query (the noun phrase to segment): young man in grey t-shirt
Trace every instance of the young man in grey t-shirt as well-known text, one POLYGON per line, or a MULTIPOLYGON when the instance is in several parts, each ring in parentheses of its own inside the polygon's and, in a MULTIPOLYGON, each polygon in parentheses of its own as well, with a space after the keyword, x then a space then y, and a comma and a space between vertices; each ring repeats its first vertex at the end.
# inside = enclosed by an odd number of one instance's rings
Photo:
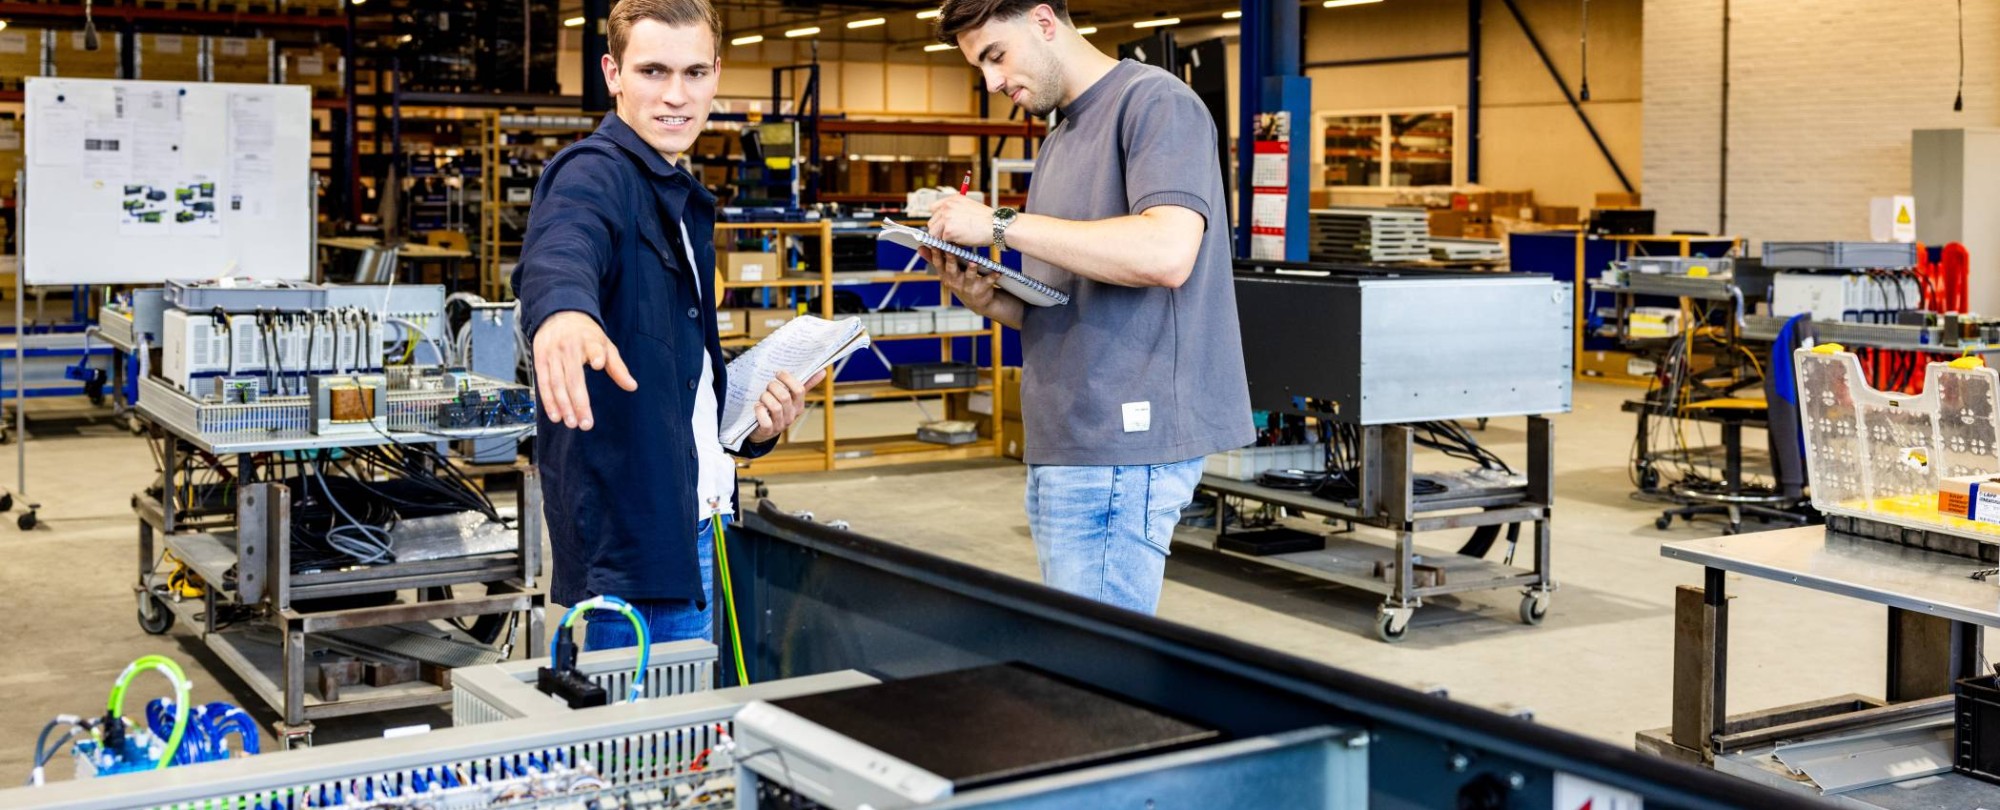
POLYGON ((1025 363, 1022 393, 1028 465, 1027 511, 1046 585, 1149 614, 1156 609, 1174 525, 1191 498, 1206 454, 1251 444, 1254 439, 1233 289, 1225 191, 1217 160, 1217 133, 1205 106, 1187 85, 1158 68, 1106 56, 1076 33, 1062 0, 944 0, 937 22, 940 41, 956 45, 983 74, 987 86, 1038 117, 1061 111, 1039 152, 1025 212, 990 208, 963 197, 945 197, 933 210, 930 233, 967 247, 999 244, 1022 252, 1027 274, 1071 294, 1068 306, 1034 308, 942 255, 926 254, 964 304, 1021 331, 1025 363))

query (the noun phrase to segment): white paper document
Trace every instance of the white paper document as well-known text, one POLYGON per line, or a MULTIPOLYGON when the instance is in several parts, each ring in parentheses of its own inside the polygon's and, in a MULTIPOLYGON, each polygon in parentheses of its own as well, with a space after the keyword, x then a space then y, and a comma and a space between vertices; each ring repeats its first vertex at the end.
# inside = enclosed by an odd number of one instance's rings
POLYGON ((234 93, 230 95, 228 124, 230 156, 228 198, 225 209, 231 217, 243 217, 256 220, 269 220, 275 216, 275 99, 269 93, 234 93))
POLYGON ((859 319, 851 317, 833 321, 811 316, 801 316, 785 324, 728 365, 726 374, 728 382, 720 422, 720 441, 731 450, 739 449, 757 425, 755 403, 780 372, 789 372, 801 382, 850 354, 869 345, 870 340, 859 319))
POLYGON ((84 162, 85 114, 79 105, 66 103, 44 103, 31 113, 30 121, 39 118, 33 131, 34 135, 29 144, 30 156, 36 165, 48 167, 79 166, 84 162))

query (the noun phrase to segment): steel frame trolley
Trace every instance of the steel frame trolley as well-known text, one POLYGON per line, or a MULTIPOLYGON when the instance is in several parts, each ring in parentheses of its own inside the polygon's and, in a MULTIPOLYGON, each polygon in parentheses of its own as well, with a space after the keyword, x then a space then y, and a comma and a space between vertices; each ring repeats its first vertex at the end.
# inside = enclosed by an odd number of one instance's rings
MULTIPOLYGON (((1258 556, 1228 551, 1206 533, 1181 532, 1175 540, 1385 596, 1374 625, 1379 639, 1393 643, 1405 639, 1413 614, 1426 598, 1478 590, 1521 588, 1520 619, 1528 625, 1542 622, 1557 584, 1550 573, 1554 438, 1548 415, 1570 410, 1574 294, 1570 286, 1538 275, 1451 272, 1354 265, 1238 261, 1234 275, 1251 407, 1339 426, 1358 444, 1354 451, 1353 498, 1335 500, 1208 475, 1200 485, 1203 490, 1392 531, 1396 541, 1389 547, 1348 537, 1327 537, 1325 549, 1258 556), (1414 447, 1424 424, 1527 416, 1528 460, 1524 476, 1424 476, 1451 479, 1444 492, 1417 494, 1414 447), (1415 536, 1421 532, 1532 523, 1532 568, 1514 567, 1512 533, 1505 563, 1418 547, 1415 536), (1418 566, 1435 569, 1419 581, 1418 566)), ((1218 510, 1218 532, 1227 532, 1227 514, 1218 510)))
MULTIPOLYGON (((306 423, 306 397, 270 397, 248 406, 195 398, 158 377, 143 378, 136 410, 157 444, 163 472, 155 487, 134 494, 131 503, 138 520, 138 619, 147 633, 162 634, 182 622, 281 716, 275 730, 288 745, 309 744, 316 719, 451 703, 448 669, 506 660, 520 639, 533 651, 544 645, 545 593, 540 589, 542 516, 539 476, 533 465, 517 464, 516 519, 511 527, 473 511, 401 521, 391 531, 395 561, 293 570, 292 496, 279 470, 303 453, 483 439, 525 435, 532 423, 442 432, 435 421, 441 405, 466 391, 496 391, 519 386, 476 375, 457 375, 456 390, 383 389, 388 427, 317 435, 306 423), (419 678, 381 678, 378 684, 327 683, 312 657, 329 653, 418 665, 419 678), (224 501, 185 494, 195 488, 193 459, 228 478, 231 487, 224 501), (201 596, 183 598, 171 574, 160 571, 164 551, 201 580, 201 596), (482 639, 439 620, 503 616, 505 630, 482 639)), ((393 292, 426 301, 417 308, 443 319, 443 291, 397 287, 393 292)), ((329 291, 382 301, 384 287, 329 291)), ((431 463, 431 472, 450 476, 449 463, 431 463)), ((183 304, 189 311, 208 312, 205 304, 183 304)), ((183 289, 178 294, 189 300, 201 291, 183 289)), ((406 367, 389 368, 391 382, 406 367)))

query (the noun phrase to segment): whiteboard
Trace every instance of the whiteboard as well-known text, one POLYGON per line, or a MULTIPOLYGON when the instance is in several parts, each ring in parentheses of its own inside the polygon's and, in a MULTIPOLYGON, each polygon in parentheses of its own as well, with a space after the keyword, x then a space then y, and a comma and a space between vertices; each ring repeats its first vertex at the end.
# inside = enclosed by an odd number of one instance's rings
POLYGON ((30 285, 135 284, 228 276, 300 281, 310 277, 314 254, 310 165, 311 131, 310 90, 307 86, 30 78, 25 93, 26 148, 21 213, 23 279, 30 285))

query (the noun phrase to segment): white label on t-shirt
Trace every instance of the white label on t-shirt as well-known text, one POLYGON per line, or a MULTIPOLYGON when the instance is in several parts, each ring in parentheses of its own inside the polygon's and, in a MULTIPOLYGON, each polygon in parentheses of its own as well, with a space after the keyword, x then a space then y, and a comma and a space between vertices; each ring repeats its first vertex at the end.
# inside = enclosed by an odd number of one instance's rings
POLYGON ((1150 401, 1145 401, 1124 403, 1122 407, 1124 432, 1144 432, 1150 430, 1150 401))

